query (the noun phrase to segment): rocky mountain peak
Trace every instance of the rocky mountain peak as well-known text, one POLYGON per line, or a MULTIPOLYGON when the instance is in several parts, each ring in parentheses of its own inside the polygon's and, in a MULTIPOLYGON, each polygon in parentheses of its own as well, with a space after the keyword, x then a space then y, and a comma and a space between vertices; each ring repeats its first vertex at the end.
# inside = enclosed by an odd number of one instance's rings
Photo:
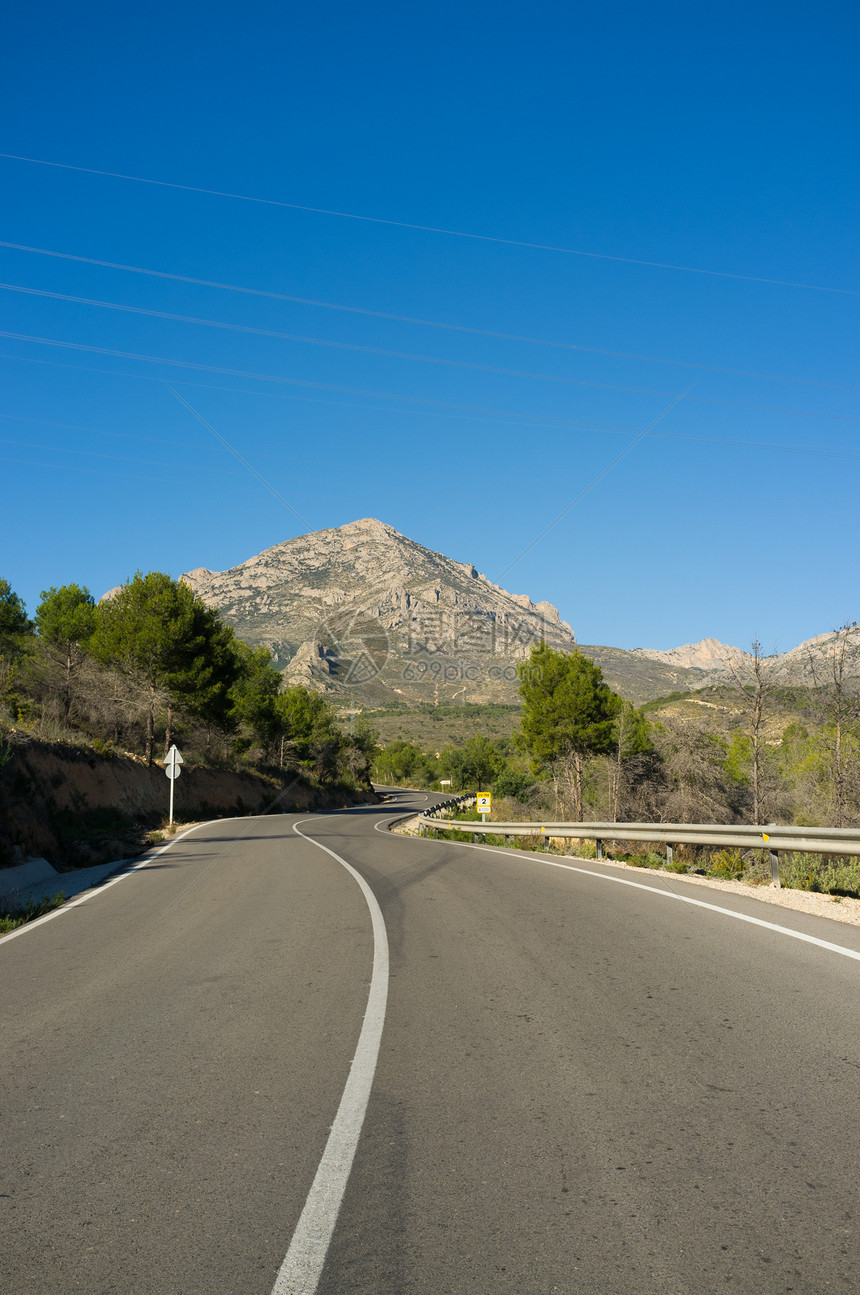
POLYGON ((574 635, 552 604, 509 593, 487 580, 472 563, 462 563, 420 545, 378 519, 366 518, 287 540, 222 573, 199 568, 181 577, 209 604, 218 608, 244 640, 267 645, 289 676, 329 692, 360 685, 376 704, 409 696, 417 700, 467 695, 475 700, 516 699, 516 662, 528 655, 531 644, 542 639, 561 649, 575 645, 574 635))
POLYGON ((643 649, 633 649, 635 654, 659 661, 671 666, 689 669, 711 670, 726 668, 732 665, 737 665, 748 658, 749 654, 736 647, 724 644, 715 638, 705 638, 697 643, 684 645, 667 650, 643 649))

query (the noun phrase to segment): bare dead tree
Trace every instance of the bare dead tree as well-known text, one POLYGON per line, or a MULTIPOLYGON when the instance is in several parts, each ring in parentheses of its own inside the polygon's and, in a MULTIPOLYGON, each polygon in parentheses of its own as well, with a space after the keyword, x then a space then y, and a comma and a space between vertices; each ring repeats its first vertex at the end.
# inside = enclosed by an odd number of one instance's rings
POLYGON ((833 799, 834 826, 841 827, 845 825, 848 798, 849 771, 846 758, 846 738, 850 726, 860 718, 860 693, 858 689, 856 671, 849 670, 854 661, 849 649, 855 646, 859 627, 856 621, 844 623, 822 647, 818 662, 812 648, 808 648, 807 659, 808 669, 814 686, 823 700, 825 719, 832 728, 832 737, 826 736, 824 740, 829 749, 833 799))
POLYGON ((744 662, 729 662, 729 669, 733 678, 737 696, 746 715, 746 727, 751 746, 750 775, 752 798, 752 820, 755 825, 766 821, 769 800, 766 773, 766 745, 765 724, 769 710, 768 704, 777 685, 774 659, 764 654, 759 639, 753 639, 751 650, 744 662))
POLYGON ((735 815, 726 780, 724 764, 725 749, 716 735, 702 722, 665 717, 655 731, 654 738, 661 758, 664 780, 655 808, 662 821, 686 823, 691 822, 731 822, 735 815))
POLYGON ((78 679, 76 707, 84 726, 98 733, 110 733, 115 744, 144 737, 151 709, 162 710, 168 705, 169 695, 165 689, 153 689, 150 683, 142 674, 132 671, 121 671, 111 666, 104 666, 88 656, 81 666, 78 679))

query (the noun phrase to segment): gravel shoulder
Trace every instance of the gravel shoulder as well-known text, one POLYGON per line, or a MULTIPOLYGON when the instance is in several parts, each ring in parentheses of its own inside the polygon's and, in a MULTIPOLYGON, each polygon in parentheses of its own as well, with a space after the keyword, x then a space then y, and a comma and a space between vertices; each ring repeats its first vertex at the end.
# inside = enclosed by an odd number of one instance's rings
MULTIPOLYGON (((638 874, 656 874, 713 890, 721 890, 781 907, 853 925, 860 926, 860 900, 848 897, 840 897, 788 888, 776 889, 769 886, 755 886, 740 882, 701 877, 694 874, 680 874, 661 868, 639 868, 629 864, 604 858, 600 862, 600 867, 609 867, 638 874)), ((416 817, 392 826, 391 830, 400 834, 418 836, 418 821, 416 817)), ((566 857, 583 864, 594 864, 595 860, 572 855, 566 857)))

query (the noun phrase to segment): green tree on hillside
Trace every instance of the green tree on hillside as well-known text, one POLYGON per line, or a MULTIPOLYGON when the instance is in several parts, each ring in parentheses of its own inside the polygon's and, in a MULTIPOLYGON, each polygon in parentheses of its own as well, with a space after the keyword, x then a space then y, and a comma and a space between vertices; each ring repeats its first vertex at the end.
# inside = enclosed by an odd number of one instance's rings
POLYGON ((0 579, 0 701, 14 716, 20 701, 16 689, 19 673, 19 662, 25 651, 26 640, 32 630, 32 626, 26 614, 24 603, 5 579, 0 579))
POLYGON ((450 776, 455 789, 487 790, 504 768, 507 761, 493 742, 482 734, 467 739, 460 747, 448 747, 442 753, 440 762, 446 775, 450 776))
POLYGON ((63 668, 63 720, 68 723, 72 704, 73 678, 85 658, 88 644, 95 630, 97 617, 96 606, 89 590, 76 584, 70 584, 59 588, 54 587, 42 592, 35 619, 39 637, 48 655, 63 668))
POLYGON ((345 737, 338 725, 334 709, 319 693, 297 686, 285 689, 276 699, 276 711, 279 722, 285 731, 300 763, 315 770, 320 777, 329 777, 336 769, 345 737))
POLYGON ((240 672, 230 691, 231 705, 230 718, 245 731, 239 742, 256 742, 269 752, 280 741, 280 761, 283 768, 284 759, 285 721, 276 704, 283 676, 275 667, 269 650, 264 646, 253 647, 238 639, 235 644, 240 668, 240 672))
POLYGON ((145 751, 148 764, 153 762, 155 719, 159 690, 166 690, 168 696, 167 745, 171 740, 172 700, 178 699, 210 723, 224 723, 230 711, 230 688, 241 670, 231 629, 185 585, 160 572, 138 573, 114 597, 99 606, 96 628, 91 643, 92 652, 102 661, 143 677, 148 685, 145 751))
POLYGON ((438 777, 438 771, 431 762, 430 758, 415 744, 401 739, 396 739, 389 742, 376 756, 374 767, 374 779, 384 785, 426 787, 438 777))
POLYGON ((378 733, 365 716, 359 715, 351 724, 349 735, 344 737, 340 755, 341 775, 356 786, 366 786, 370 779, 371 770, 379 752, 378 733))
POLYGON ((29 633, 32 627, 28 619, 23 601, 12 589, 8 581, 0 578, 0 647, 5 647, 6 643, 14 640, 29 633))
POLYGON ((609 763, 609 780, 610 808, 613 821, 618 821, 619 811, 623 812, 626 799, 633 783, 642 781, 647 775, 649 758, 653 752, 649 723, 644 715, 631 702, 619 700, 612 727, 612 751, 609 763))
POLYGON ((561 766, 571 788, 575 820, 583 819, 583 784, 584 762, 590 756, 609 753, 613 747, 613 726, 622 701, 604 682, 601 669, 577 650, 569 653, 557 651, 543 643, 532 647, 529 659, 517 666, 523 705, 522 732, 536 771, 557 763, 561 766))

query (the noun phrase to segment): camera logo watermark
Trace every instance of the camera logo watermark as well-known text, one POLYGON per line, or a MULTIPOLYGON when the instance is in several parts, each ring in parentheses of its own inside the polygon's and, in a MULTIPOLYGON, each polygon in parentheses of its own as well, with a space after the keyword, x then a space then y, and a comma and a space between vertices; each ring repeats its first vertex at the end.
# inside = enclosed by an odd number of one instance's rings
POLYGON ((531 647, 544 641, 544 626, 536 618, 520 619, 510 616, 496 616, 485 611, 413 607, 411 618, 389 630, 380 619, 364 610, 335 610, 318 625, 314 638, 333 681, 346 686, 361 687, 385 674, 388 684, 422 685, 517 684, 519 677, 516 664, 528 659, 531 647))
POLYGON ((388 632, 380 620, 360 610, 347 610, 339 613, 335 612, 320 623, 315 633, 315 640, 323 649, 332 674, 341 685, 358 686, 369 683, 382 673, 392 654, 392 647, 388 632))

